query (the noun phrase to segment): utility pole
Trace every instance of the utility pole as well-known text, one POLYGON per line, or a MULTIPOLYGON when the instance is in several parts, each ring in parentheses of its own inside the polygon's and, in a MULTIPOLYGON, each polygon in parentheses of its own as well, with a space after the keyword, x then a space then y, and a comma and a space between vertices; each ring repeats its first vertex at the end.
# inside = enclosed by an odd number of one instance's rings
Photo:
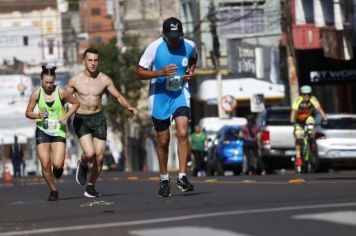
POLYGON ((220 48, 219 39, 217 35, 217 26, 216 24, 217 20, 215 7, 214 2, 213 0, 210 0, 209 10, 208 15, 208 19, 210 22, 210 31, 212 35, 213 43, 213 50, 209 52, 211 57, 215 68, 217 85, 217 96, 218 114, 219 118, 227 117, 226 116, 226 114, 222 108, 221 102, 222 98, 222 77, 220 65, 220 48))
POLYGON ((119 1, 121 0, 113 0, 114 14, 114 21, 115 19, 114 26, 115 26, 117 42, 116 45, 119 50, 120 51, 124 45, 123 46, 122 37, 122 33, 123 31, 121 22, 120 11, 120 5, 119 1))
POLYGON ((289 86, 290 100, 290 104, 292 104, 299 95, 299 87, 297 73, 297 64, 294 46, 293 37, 292 22, 292 18, 290 10, 290 0, 281 0, 281 18, 282 22, 281 23, 282 29, 285 34, 286 41, 287 59, 288 68, 289 86))

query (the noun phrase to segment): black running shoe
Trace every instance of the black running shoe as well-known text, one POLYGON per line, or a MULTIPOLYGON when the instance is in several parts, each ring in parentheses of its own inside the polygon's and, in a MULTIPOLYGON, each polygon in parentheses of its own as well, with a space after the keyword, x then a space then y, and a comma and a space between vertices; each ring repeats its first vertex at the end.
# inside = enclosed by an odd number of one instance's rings
POLYGON ((85 185, 87 180, 87 176, 88 168, 87 166, 84 166, 82 160, 79 160, 77 164, 76 175, 76 182, 81 185, 85 185))
POLYGON ((63 168, 58 168, 60 169, 56 168, 53 168, 53 174, 56 179, 58 179, 62 176, 63 172, 63 168))
POLYGON ((51 191, 49 197, 48 196, 47 201, 57 201, 58 199, 58 191, 51 191))
POLYGON ((84 196, 90 198, 100 197, 101 195, 100 193, 95 190, 94 185, 87 185, 86 187, 86 191, 84 192, 84 196))
POLYGON ((178 177, 177 182, 177 188, 184 192, 193 191, 194 191, 194 185, 191 184, 188 180, 187 176, 183 176, 183 177, 179 179, 178 177))
POLYGON ((160 182, 160 186, 159 191, 158 193, 160 197, 169 197, 171 196, 170 187, 170 181, 168 180, 161 180, 160 182))

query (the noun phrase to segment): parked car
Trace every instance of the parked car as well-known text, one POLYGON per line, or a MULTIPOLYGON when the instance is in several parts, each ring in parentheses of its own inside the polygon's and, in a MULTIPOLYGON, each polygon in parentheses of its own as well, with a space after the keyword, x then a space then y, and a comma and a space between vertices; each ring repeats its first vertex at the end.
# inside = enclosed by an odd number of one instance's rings
POLYGON ((240 138, 239 133, 242 126, 223 126, 217 134, 216 138, 213 146, 209 148, 208 152, 208 156, 207 169, 208 175, 223 175, 225 170, 232 170, 236 174, 240 174, 242 170, 244 157, 243 150, 243 139, 240 138))
POLYGON ((327 114, 328 120, 327 124, 323 124, 320 117, 317 118, 316 135, 316 139, 318 150, 320 169, 324 170, 328 167, 332 165, 334 166, 347 167, 351 166, 355 167, 356 161, 356 114, 327 114))
POLYGON ((204 117, 199 120, 199 125, 204 131, 208 137, 211 141, 215 139, 217 132, 225 125, 244 125, 247 123, 247 119, 244 117, 221 118, 220 118, 218 117, 204 117))
POLYGON ((291 168, 294 166, 295 150, 295 140, 293 132, 293 126, 290 122, 290 117, 291 109, 289 106, 267 107, 264 112, 260 113, 257 118, 257 123, 260 125, 261 129, 259 137, 259 152, 264 161, 265 167, 267 172, 271 173, 274 169, 279 168, 291 168))

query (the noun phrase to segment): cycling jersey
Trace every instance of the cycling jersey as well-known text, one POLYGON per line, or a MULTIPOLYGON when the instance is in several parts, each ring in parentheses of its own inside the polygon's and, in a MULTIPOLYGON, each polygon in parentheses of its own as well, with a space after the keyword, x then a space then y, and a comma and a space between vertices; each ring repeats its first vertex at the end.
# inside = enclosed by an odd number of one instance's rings
POLYGON ((301 96, 299 96, 293 104, 292 107, 292 109, 296 111, 296 116, 297 122, 301 123, 305 123, 305 122, 310 116, 314 116, 315 110, 315 108, 319 106, 319 101, 313 96, 311 96, 308 102, 304 102, 303 97, 301 96))
POLYGON ((186 72, 191 58, 197 58, 197 51, 195 43, 192 41, 187 39, 183 39, 178 47, 169 47, 163 36, 150 44, 146 49, 139 62, 139 66, 154 71, 158 71, 170 64, 175 64, 177 67, 177 72, 172 76, 163 76, 151 79, 149 93, 149 101, 151 116, 157 119, 162 120, 168 119, 179 107, 190 107, 190 91, 189 84, 182 77, 186 72))

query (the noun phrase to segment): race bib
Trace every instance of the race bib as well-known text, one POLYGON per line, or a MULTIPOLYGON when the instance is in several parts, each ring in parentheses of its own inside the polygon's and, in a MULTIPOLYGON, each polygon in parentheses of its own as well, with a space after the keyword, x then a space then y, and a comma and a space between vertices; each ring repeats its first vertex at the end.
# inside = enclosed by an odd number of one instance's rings
POLYGON ((166 77, 166 89, 170 91, 173 91, 174 92, 179 90, 181 86, 182 78, 181 76, 168 76, 170 77, 166 77))
POLYGON ((60 124, 59 125, 59 121, 57 120, 48 119, 48 130, 52 131, 52 130, 54 131, 58 129, 60 124))

